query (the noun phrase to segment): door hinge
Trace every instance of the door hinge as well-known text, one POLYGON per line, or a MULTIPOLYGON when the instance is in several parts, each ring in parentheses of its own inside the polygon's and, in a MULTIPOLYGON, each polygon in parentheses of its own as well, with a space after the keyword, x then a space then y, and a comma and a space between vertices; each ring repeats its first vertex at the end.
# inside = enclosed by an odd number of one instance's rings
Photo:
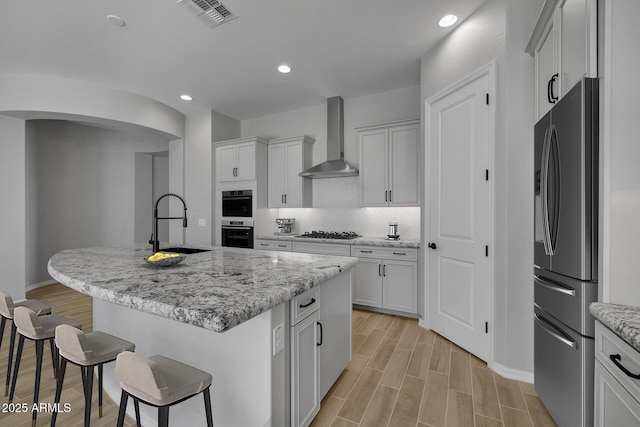
POLYGON ((487 244, 485 247, 485 256, 488 257, 489 255, 489 249, 487 244))
POLYGON ((489 105, 489 93, 486 93, 486 105, 489 105))
POLYGON ((485 171, 485 180, 488 181, 489 179, 489 172, 487 168, 485 171))
POLYGON ((488 333, 488 322, 485 322, 485 333, 489 334, 488 333))

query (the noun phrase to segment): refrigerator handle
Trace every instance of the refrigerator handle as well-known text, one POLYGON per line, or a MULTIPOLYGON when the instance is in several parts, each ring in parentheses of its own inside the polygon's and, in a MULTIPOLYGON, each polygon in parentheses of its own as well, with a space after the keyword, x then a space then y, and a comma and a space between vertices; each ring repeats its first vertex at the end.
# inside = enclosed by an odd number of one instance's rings
POLYGON ((551 128, 547 128, 545 132, 542 151, 541 162, 541 171, 540 186, 542 223, 543 227, 542 233, 544 250, 546 255, 551 255, 551 249, 549 219, 548 192, 548 179, 549 157, 550 132, 551 128))
POLYGON ((536 275, 534 278, 534 282, 539 285, 544 287, 552 291, 553 291, 574 297, 576 296, 576 290, 565 287, 546 280, 536 275))
POLYGON ((557 132, 555 124, 552 124, 550 128, 549 137, 549 159, 553 181, 554 192, 552 202, 551 216, 549 220, 549 239, 550 255, 555 255, 555 251, 558 235, 561 192, 560 178, 560 163, 558 141, 557 132))
POLYGON ((548 333, 555 338, 560 341, 564 344, 574 349, 578 348, 577 347, 577 343, 575 341, 568 339, 563 336, 558 332, 556 332, 556 328, 543 318, 537 314, 534 313, 534 318, 537 323, 548 333))

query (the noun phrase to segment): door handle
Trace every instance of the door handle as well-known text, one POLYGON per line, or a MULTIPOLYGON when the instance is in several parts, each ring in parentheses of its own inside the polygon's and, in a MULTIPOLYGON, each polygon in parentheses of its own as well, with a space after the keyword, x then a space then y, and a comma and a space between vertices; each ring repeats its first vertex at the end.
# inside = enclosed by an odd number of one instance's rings
POLYGON ((385 191, 385 202, 388 202, 388 191, 385 191))
POLYGON ((284 194, 284 203, 287 204, 287 194, 284 194))
POLYGON ((317 324, 320 328, 320 341, 321 342, 317 343, 317 346, 321 346, 323 342, 323 326, 321 322, 317 322, 317 324))
POLYGON ((381 270, 381 264, 378 265, 379 269, 379 273, 378 271, 380 277, 381 275, 382 277, 381 270))
POLYGON ((430 248, 435 250, 437 247, 438 246, 434 243, 429 242, 427 246, 430 248))
POLYGON ((558 102, 558 97, 554 95, 554 84, 558 78, 558 74, 557 73, 552 76, 548 83, 548 102, 552 104, 555 104, 557 100, 558 102))
POLYGON ((386 277, 386 264, 384 264, 383 267, 383 277, 386 277))

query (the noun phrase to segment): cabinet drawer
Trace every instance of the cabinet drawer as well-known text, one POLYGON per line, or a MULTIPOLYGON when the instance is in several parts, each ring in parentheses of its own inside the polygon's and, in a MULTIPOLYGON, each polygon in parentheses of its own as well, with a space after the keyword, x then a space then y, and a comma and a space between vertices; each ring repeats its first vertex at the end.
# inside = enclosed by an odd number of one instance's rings
POLYGON ((290 324, 293 326, 313 312, 318 310, 320 306, 319 293, 319 288, 317 286, 293 298, 290 302, 290 324))
POLYGON ((635 399, 640 400, 640 380, 628 376, 614 361, 611 356, 620 355, 616 362, 634 375, 640 374, 640 353, 610 330, 600 322, 596 322, 596 334, 595 338, 596 342, 596 357, 620 382, 632 395, 635 399))
POLYGON ((379 258, 409 261, 417 261, 417 249, 396 248, 369 246, 359 246, 353 245, 351 248, 351 256, 362 258, 379 258))
POLYGON ((285 251, 292 251, 292 242, 283 241, 261 240, 256 240, 254 247, 256 249, 270 250, 285 251))
POLYGON ((350 256, 350 245, 344 244, 319 243, 299 242, 293 242, 293 252, 310 253, 331 255, 344 256, 350 256))

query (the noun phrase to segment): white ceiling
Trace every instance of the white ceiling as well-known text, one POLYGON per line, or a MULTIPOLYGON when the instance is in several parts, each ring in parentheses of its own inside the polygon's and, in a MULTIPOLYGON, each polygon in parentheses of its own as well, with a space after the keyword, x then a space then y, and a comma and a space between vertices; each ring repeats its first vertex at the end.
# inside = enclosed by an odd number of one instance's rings
POLYGON ((197 110, 211 109, 237 119, 242 120, 323 103, 329 97, 337 95, 350 98, 419 84, 420 57, 487 0, 222 0, 223 4, 239 17, 211 30, 173 0, 0 0, 0 74, 42 74, 88 81, 140 94, 160 101, 186 113, 197 110), (437 21, 447 13, 455 13, 461 18, 456 25, 448 29, 438 28, 437 21), (116 27, 105 20, 108 14, 118 15, 126 21, 126 27, 116 27), (275 68, 282 63, 288 63, 294 71, 287 75, 279 74, 275 68), (189 103, 179 100, 181 93, 190 93, 195 99, 189 103))

